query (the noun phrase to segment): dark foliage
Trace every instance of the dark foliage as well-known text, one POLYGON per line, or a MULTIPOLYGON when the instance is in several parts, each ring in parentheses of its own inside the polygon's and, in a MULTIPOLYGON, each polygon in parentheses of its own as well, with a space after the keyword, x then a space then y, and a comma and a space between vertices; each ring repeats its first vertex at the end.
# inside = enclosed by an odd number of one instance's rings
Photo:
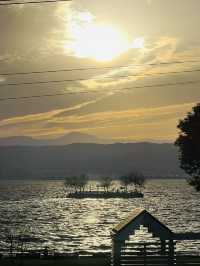
POLYGON ((183 170, 185 170, 185 172, 191 176, 188 183, 196 188, 196 190, 200 191, 200 104, 197 104, 197 105, 193 107, 192 112, 189 112, 185 118, 179 122, 178 127, 180 131, 179 136, 174 144, 179 147, 179 153, 180 165, 183 170))
POLYGON ((129 175, 122 175, 124 176, 120 176, 119 179, 122 186, 124 187, 125 191, 127 191, 128 187, 131 183, 131 181, 129 177, 129 175))
POLYGON ((111 187, 112 183, 112 178, 107 176, 105 176, 101 178, 101 185, 104 189, 104 190, 108 192, 110 187, 111 187))
POLYGON ((66 178, 65 180, 65 184, 66 188, 67 188, 71 191, 80 191, 80 192, 85 190, 85 188, 88 182, 88 176, 84 174, 82 174, 78 176, 71 176, 66 178))
POLYGON ((127 192, 128 185, 129 186, 133 186, 136 191, 140 190, 139 191, 143 188, 144 188, 144 183, 145 185, 146 180, 143 174, 139 172, 135 171, 133 171, 131 172, 126 175, 124 175, 119 178, 121 183, 124 187, 127 192))

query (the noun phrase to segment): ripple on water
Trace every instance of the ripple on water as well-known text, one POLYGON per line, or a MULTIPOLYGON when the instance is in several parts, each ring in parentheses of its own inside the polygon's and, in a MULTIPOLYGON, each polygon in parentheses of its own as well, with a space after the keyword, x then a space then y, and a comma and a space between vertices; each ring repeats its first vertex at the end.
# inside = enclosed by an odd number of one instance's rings
MULTIPOLYGON (((189 231, 200 232, 200 194, 196 193, 187 184, 184 180, 151 180, 147 185, 145 191, 145 197, 142 199, 82 199, 66 199, 65 192, 62 182, 56 181, 20 182, 0 183, 0 211, 1 215, 0 220, 1 230, 0 234, 3 235, 8 228, 16 229, 18 231, 25 231, 29 234, 31 239, 28 247, 35 248, 48 246, 59 251, 79 251, 84 250, 93 252, 110 250, 111 243, 110 238, 110 232, 114 225, 121 221, 136 207, 143 207, 149 211, 174 231, 179 232, 189 231)), ((182 242, 177 245, 178 250, 195 250, 200 249, 200 241, 198 242, 182 242)), ((2 241, 0 244, 0 248, 4 247, 6 243, 2 241)))

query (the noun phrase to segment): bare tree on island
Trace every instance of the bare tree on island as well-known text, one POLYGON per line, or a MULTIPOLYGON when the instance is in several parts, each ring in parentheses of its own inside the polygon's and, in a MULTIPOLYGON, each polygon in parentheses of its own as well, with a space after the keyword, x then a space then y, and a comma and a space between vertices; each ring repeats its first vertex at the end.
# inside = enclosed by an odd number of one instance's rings
POLYGON ((139 192, 137 191, 139 191, 140 193, 143 188, 144 188, 146 180, 145 176, 140 172, 134 171, 136 172, 132 172, 131 174, 132 184, 134 185, 135 191, 139 192))
POLYGON ((137 192, 141 192, 141 189, 144 188, 144 183, 145 185, 146 180, 144 176, 141 172, 136 171, 132 171, 134 172, 131 172, 126 175, 124 175, 119 178, 120 180, 121 185, 123 185, 127 193, 128 187, 134 187, 134 190, 137 192))
POLYGON ((65 180, 65 187, 71 191, 76 192, 84 192, 84 191, 89 179, 88 180, 88 176, 84 174, 81 174, 83 175, 75 176, 67 177, 65 180))
POLYGON ((77 192, 78 189, 77 178, 76 176, 69 176, 71 177, 66 177, 65 180, 64 184, 67 189, 71 192, 77 192))
POLYGON ((80 174, 82 175, 78 176, 77 180, 79 189, 80 192, 84 192, 85 188, 86 187, 89 180, 88 176, 84 174, 80 174))
POLYGON ((124 188, 127 193, 128 187, 130 184, 130 180, 129 175, 122 175, 124 176, 120 176, 119 179, 121 184, 124 188))
POLYGON ((180 130, 179 135, 175 143, 176 146, 178 146, 179 150, 180 167, 191 177, 188 180, 189 184, 194 187, 197 191, 200 191, 200 103, 197 104, 197 105, 193 107, 191 112, 188 113, 186 117, 182 120, 179 121, 178 128, 180 130))
POLYGON ((100 183, 102 187, 103 187, 105 192, 108 192, 110 187, 111 187, 112 183, 112 178, 107 176, 101 178, 101 182, 100 183))

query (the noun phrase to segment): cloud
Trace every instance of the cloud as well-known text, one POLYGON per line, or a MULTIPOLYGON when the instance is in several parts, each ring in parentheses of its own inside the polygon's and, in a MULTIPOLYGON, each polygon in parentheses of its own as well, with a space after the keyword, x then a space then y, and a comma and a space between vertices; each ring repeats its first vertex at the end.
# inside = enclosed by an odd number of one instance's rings
POLYGON ((56 116, 51 119, 51 123, 56 124, 66 124, 70 123, 74 124, 90 124, 94 122, 98 126, 99 123, 104 123, 105 127, 107 124, 106 123, 114 125, 128 125, 129 120, 137 122, 137 124, 147 123, 154 123, 154 118, 156 122, 157 121, 164 118, 169 119, 176 117, 177 119, 180 115, 184 113, 194 105, 194 103, 185 103, 187 104, 175 105, 165 106, 150 108, 143 108, 131 109, 120 111, 111 111, 94 113, 83 115, 71 115, 60 117, 56 117, 56 116))
MULTIPOLYGON (((102 4, 95 2, 88 3, 80 1, 71 2, 54 6, 42 7, 27 6, 15 11, 10 9, 5 13, 0 11, 0 24, 6 24, 1 29, 1 36, 0 51, 1 49, 0 62, 2 71, 14 72, 24 71, 97 66, 127 65, 129 67, 97 71, 67 73, 67 79, 89 78, 87 81, 78 82, 68 85, 64 84, 33 87, 21 87, 16 90, 1 89, 1 97, 6 97, 10 95, 27 95, 42 94, 47 91, 54 90, 58 91, 68 89, 79 92, 83 90, 98 91, 97 96, 93 93, 89 96, 78 95, 73 97, 52 98, 24 102, 12 102, 12 109, 9 102, 1 103, 1 135, 14 134, 41 136, 49 135, 54 136, 73 130, 87 131, 99 135, 103 134, 110 137, 130 138, 144 136, 146 131, 153 131, 155 127, 158 134, 172 138, 175 134, 176 121, 190 106, 178 104, 187 101, 194 102, 199 96, 196 88, 188 93, 185 87, 155 88, 150 91, 146 89, 132 90, 128 93, 122 88, 161 83, 172 81, 193 79, 193 75, 172 75, 168 74, 161 76, 150 77, 149 74, 188 69, 192 69, 200 64, 158 65, 153 67, 148 65, 166 61, 187 60, 191 58, 197 58, 200 53, 199 45, 196 37, 192 40, 188 38, 188 32, 192 32, 190 27, 189 31, 184 33, 184 37, 178 32, 183 30, 174 23, 174 19, 178 19, 182 23, 186 23, 187 19, 182 20, 176 13, 172 14, 174 26, 176 30, 166 28, 163 21, 167 21, 170 26, 168 13, 172 6, 167 3, 162 4, 170 9, 163 15, 163 8, 159 2, 158 6, 151 1, 139 1, 138 8, 130 8, 138 6, 131 1, 125 5, 120 1, 114 4, 121 6, 118 13, 117 8, 101 11, 102 4), (132 47, 109 63, 101 64, 96 61, 86 58, 82 60, 66 49, 67 45, 74 41, 70 33, 70 24, 86 24, 93 20, 97 23, 112 24, 128 34, 131 40, 135 38, 134 48, 141 46, 143 49, 134 49, 132 47), (159 105, 170 105, 169 109, 159 109, 159 105), (126 18, 122 18, 122 10, 128 14, 126 18), (158 17, 153 16, 155 10, 158 17), (154 6, 161 9, 153 10, 154 6), (147 7, 147 2, 152 8, 147 7), (82 103, 77 105, 77 100, 82 103), (144 36, 138 40, 138 36, 144 36), (165 127, 165 121, 169 128, 165 127), (137 64, 142 66, 136 68, 137 64), (66 108, 69 104, 72 107, 66 108)), ((66 79, 66 73, 53 75, 46 75, 43 79, 66 79)), ((113 6, 112 1, 104 1, 106 6, 113 6)), ((29 76, 30 81, 38 78, 29 76)), ((5 81, 0 76, 0 82, 5 81)), ((150 132, 153 136, 157 133, 150 132)))
MULTIPOLYGON (((174 139, 177 133, 176 125, 177 125, 179 119, 185 116, 186 112, 190 110, 195 103, 184 103, 186 104, 173 105, 150 108, 143 108, 131 109, 119 111, 96 112, 84 115, 72 114, 66 114, 67 109, 63 110, 57 110, 50 112, 41 114, 24 116, 5 120, 0 122, 1 130, 1 136, 8 135, 8 131, 15 135, 25 135, 37 137, 45 137, 50 136, 55 137, 71 131, 80 131, 106 137, 112 137, 118 139, 136 140, 149 139, 174 139), (57 115, 62 113, 66 115, 57 117, 57 115)), ((68 109, 68 111, 81 108, 81 105, 78 105, 68 109)), ((88 103, 84 103, 84 105, 90 104, 89 101, 88 103)))
MULTIPOLYGON (((141 80, 145 81, 149 76, 151 74, 161 71, 173 71, 177 69, 177 65, 172 66, 166 65, 159 65, 160 62, 169 62, 178 56, 178 52, 176 51, 178 42, 178 39, 164 36, 166 37, 152 38, 146 38, 144 48, 137 52, 133 49, 129 49, 126 54, 129 59, 129 64, 125 67, 121 67, 113 69, 108 70, 102 74, 96 74, 93 79, 88 80, 80 82, 82 86, 88 89, 92 90, 96 89, 101 90, 109 90, 114 93, 120 91, 120 87, 134 85, 137 81, 141 80), (152 67, 148 66, 152 64, 159 64, 152 67)), ((116 59, 115 65, 124 65, 123 57, 116 59)), ((179 60, 181 57, 179 54, 179 60)))
POLYGON ((7 119, 2 119, 4 120, 0 121, 0 127, 5 126, 7 126, 21 124, 36 122, 46 121, 52 118, 57 115, 71 111, 74 111, 91 104, 96 102, 98 100, 90 100, 92 101, 87 101, 80 104, 74 105, 74 106, 62 109, 55 110, 43 113, 35 114, 28 115, 11 118, 7 119))

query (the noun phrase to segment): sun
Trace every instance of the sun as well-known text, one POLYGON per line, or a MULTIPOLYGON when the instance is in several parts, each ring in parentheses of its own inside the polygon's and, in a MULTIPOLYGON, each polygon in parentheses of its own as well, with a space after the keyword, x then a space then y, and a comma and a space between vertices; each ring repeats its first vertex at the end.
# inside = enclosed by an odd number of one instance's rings
POLYGON ((104 62, 106 61, 110 61, 119 56, 128 50, 132 48, 141 48, 144 46, 144 42, 142 38, 138 38, 131 43, 129 39, 123 33, 112 26, 108 25, 101 24, 97 24, 92 18, 87 18, 86 23, 79 23, 75 20, 70 23, 68 31, 70 36, 70 40, 72 40, 65 45, 65 49, 68 53, 69 51, 75 56, 81 58, 90 58, 95 60, 104 62))
POLYGON ((128 43, 125 37, 117 30, 110 26, 98 25, 94 23, 90 23, 83 27, 79 25, 73 25, 71 29, 71 35, 73 39, 71 45, 71 49, 77 57, 84 58, 92 58, 98 61, 109 61, 118 56, 127 50, 128 43))

